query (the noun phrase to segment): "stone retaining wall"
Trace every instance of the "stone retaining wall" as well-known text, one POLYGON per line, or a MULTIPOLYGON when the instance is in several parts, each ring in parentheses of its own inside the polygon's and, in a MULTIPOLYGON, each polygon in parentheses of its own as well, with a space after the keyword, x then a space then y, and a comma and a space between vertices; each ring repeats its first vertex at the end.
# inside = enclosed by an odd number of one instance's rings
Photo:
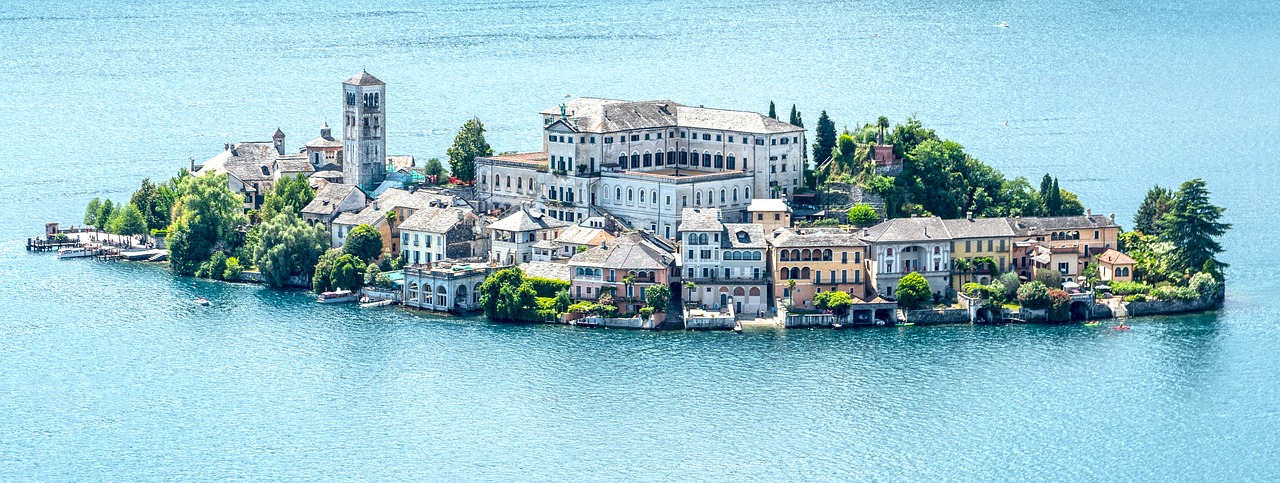
POLYGON ((1186 301, 1178 300, 1169 301, 1159 300, 1144 302, 1127 302, 1126 306, 1130 317, 1204 311, 1218 307, 1222 302, 1221 294, 1219 297, 1213 297, 1186 301))
POLYGON ((970 317, 968 309, 925 309, 905 311, 905 316, 903 321, 919 325, 942 324, 951 324, 970 323, 970 317))

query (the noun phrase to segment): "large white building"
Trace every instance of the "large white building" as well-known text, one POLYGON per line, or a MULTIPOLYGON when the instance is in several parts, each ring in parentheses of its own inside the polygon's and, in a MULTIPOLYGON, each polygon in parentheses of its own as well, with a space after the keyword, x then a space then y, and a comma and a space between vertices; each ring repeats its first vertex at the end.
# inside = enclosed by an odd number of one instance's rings
POLYGON ((767 239, 762 225, 753 223, 726 223, 722 221, 723 211, 713 208, 685 208, 682 213, 679 231, 683 281, 695 283, 695 288, 688 295, 686 302, 697 302, 707 308, 722 308, 732 304, 738 313, 753 313, 768 309, 768 290, 771 274, 768 268, 767 239))
POLYGON ((477 197, 483 209, 528 203, 560 220, 576 223, 604 211, 636 228, 644 228, 668 238, 675 236, 681 209, 695 207, 720 208, 728 221, 739 221, 752 198, 785 198, 801 186, 805 140, 804 129, 757 113, 687 106, 668 101, 633 102, 582 97, 543 112, 543 146, 542 152, 478 158, 476 183, 477 197))

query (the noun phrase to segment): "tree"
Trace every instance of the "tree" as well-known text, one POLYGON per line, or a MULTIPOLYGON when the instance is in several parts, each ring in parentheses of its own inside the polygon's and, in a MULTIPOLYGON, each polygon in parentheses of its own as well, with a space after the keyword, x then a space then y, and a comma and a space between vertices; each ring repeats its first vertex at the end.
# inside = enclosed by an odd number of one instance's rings
POLYGON ((106 198, 99 207, 93 226, 101 231, 108 231, 110 227, 110 219, 115 210, 112 200, 106 198))
POLYGON ((258 241, 252 251, 253 264, 257 266, 270 286, 275 287, 284 287, 292 277, 299 276, 305 279, 310 277, 329 244, 329 238, 321 225, 310 225, 290 211, 284 211, 258 226, 258 241))
POLYGON ((815 295, 814 301, 815 307, 821 310, 829 310, 837 316, 844 315, 845 311, 852 305, 852 298, 848 293, 840 291, 828 291, 815 295))
POLYGON ((927 281, 919 272, 912 272, 901 279, 895 292, 899 305, 908 310, 913 310, 919 308, 932 299, 932 293, 927 281))
POLYGON ((209 174, 201 176, 183 176, 178 179, 176 192, 177 198, 173 206, 173 220, 168 230, 169 236, 170 264, 175 273, 187 275, 194 273, 201 263, 209 258, 216 248, 231 249, 231 245, 238 237, 237 229, 246 223, 247 219, 243 213, 244 200, 228 189, 226 174, 209 174))
POLYGON ((318 259, 312 271, 312 291, 319 293, 327 291, 333 288, 330 284, 330 275, 332 274, 334 263, 344 253, 339 249, 335 249, 326 250, 318 259))
POLYGON ((97 223, 98 213, 101 209, 101 205, 102 203, 100 198, 95 197, 87 204, 83 220, 84 224, 91 227, 97 223))
POLYGON ((467 183, 475 179, 475 161, 476 157, 493 155, 493 150, 484 138, 485 127, 478 118, 472 118, 463 125, 455 138, 453 145, 447 151, 450 160, 452 176, 467 183))
POLYGON ((696 287, 696 283, 692 281, 686 281, 682 284, 684 288, 689 291, 689 298, 692 299, 695 293, 696 287))
POLYGON ((645 290, 646 305, 653 308, 656 312, 666 312, 668 307, 669 302, 671 295, 670 288, 662 284, 657 284, 649 286, 645 290))
POLYGON ((1035 280, 1050 288, 1060 288, 1062 285, 1062 275, 1058 270, 1044 269, 1036 269, 1034 276, 1035 280))
POLYGON ((1032 309, 1041 309, 1048 308, 1052 302, 1048 287, 1039 281, 1032 281, 1022 285, 1017 291, 1017 299, 1022 306, 1032 309))
POLYGON ((1215 257, 1224 250, 1216 239, 1222 236, 1231 228, 1230 224, 1219 222, 1225 209, 1211 204, 1205 182, 1198 178, 1183 182, 1175 196, 1168 212, 1163 216, 1160 223, 1162 227, 1160 238, 1173 244, 1171 268, 1177 272, 1200 270, 1211 260, 1216 267, 1227 267, 1215 257))
POLYGON ((1100 267, 1096 261, 1090 261, 1081 272, 1081 277, 1084 278, 1087 283, 1090 287, 1096 286, 1100 281, 1100 267))
POLYGON ((1001 284, 1004 290, 1004 300, 1012 300, 1016 297, 1016 293, 1022 284, 1017 273, 1013 272, 1008 272, 998 276, 998 280, 1001 284))
POLYGON ((354 228, 347 236, 343 246, 343 252, 356 256, 366 263, 377 258, 382 251, 383 246, 381 233, 378 230, 367 224, 361 224, 354 228))
POLYGON ((819 165, 827 161, 831 156, 836 144, 837 138, 837 134, 834 122, 828 116, 824 109, 820 115, 816 129, 815 141, 813 145, 813 159, 814 163, 819 165))
POLYGON ((629 273, 622 278, 622 281, 626 289, 627 297, 629 300, 633 297, 632 293, 632 289, 636 281, 636 277, 634 273, 629 273))
POLYGON ((876 123, 877 131, 876 144, 883 144, 886 135, 890 126, 890 122, 886 116, 879 116, 876 123))
POLYGON ((1173 200, 1173 192, 1156 184, 1148 191, 1134 216, 1133 230, 1146 234, 1160 234, 1162 217, 1170 211, 1173 200))
POLYGON ((1058 212, 1055 216, 1079 216, 1085 214, 1085 209, 1083 205, 1079 200, 1076 194, 1064 189, 1059 189, 1059 202, 1060 206, 1058 212))
POLYGON ((789 124, 799 127, 804 127, 800 112, 797 109, 794 103, 791 108, 789 120, 789 124))
POLYGON ((768 113, 768 117, 775 119, 778 119, 774 102, 771 100, 769 104, 768 113))
POLYGON ((144 179, 139 188, 131 195, 130 203, 138 208, 144 216, 146 226, 150 229, 162 229, 168 226, 170 221, 169 213, 173 201, 172 190, 165 187, 151 183, 149 179, 144 179))
POLYGON ((1059 289, 1048 290, 1049 300, 1049 307, 1048 320, 1052 322, 1057 322, 1069 320, 1070 316, 1070 305, 1071 299, 1068 293, 1059 289))
POLYGON ((973 272, 973 263, 967 259, 960 258, 952 261, 951 270, 953 274, 966 275, 960 279, 967 282, 972 278, 968 275, 973 272))
POLYGON ((308 178, 301 174, 295 176, 285 177, 276 182, 272 190, 266 195, 262 209, 262 218, 265 220, 273 218, 276 214, 287 212, 297 215, 314 199, 315 191, 310 185, 308 178))
POLYGON ((571 305, 572 301, 569 289, 563 289, 556 292, 556 296, 554 298, 554 305, 556 312, 562 314, 568 311, 568 307, 571 305))
POLYGON ((1057 178, 1050 178, 1047 173, 1044 178, 1049 181, 1046 189, 1046 183, 1042 179, 1041 190, 1041 197, 1045 205, 1045 212, 1047 216, 1060 216, 1062 209, 1062 192, 1059 186, 1057 178))
POLYGON ((362 288, 366 269, 366 264, 362 260, 355 256, 350 254, 342 254, 333 261, 332 270, 329 276, 329 284, 332 288, 343 289, 354 291, 362 288))
POLYGON ((858 160, 857 155, 858 146, 853 137, 848 134, 841 134, 837 139, 835 148, 831 152, 831 156, 835 163, 839 168, 841 172, 855 172, 859 171, 854 164, 858 160))
POLYGON ((438 158, 430 158, 426 164, 424 171, 425 175, 430 176, 437 176, 437 181, 443 180, 446 174, 445 170, 441 162, 438 158))
POLYGON ((854 204, 848 211, 847 216, 848 222, 858 227, 867 227, 876 224, 879 220, 879 214, 871 206, 864 203, 854 204))
POLYGON ((1025 177, 1020 176, 1004 183, 1001 189, 1002 204, 996 211, 997 216, 1011 216, 1015 217, 1022 216, 1030 217, 1044 215, 1044 204, 1039 193, 1025 177))
POLYGON ((531 283, 523 279, 523 272, 518 268, 509 268, 497 272, 489 276, 479 287, 480 303, 487 319, 503 321, 536 320, 537 295, 531 283))
POLYGON ((107 231, 113 234, 127 236, 141 235, 148 233, 146 221, 142 212, 136 205, 130 203, 122 208, 114 211, 109 221, 107 231))

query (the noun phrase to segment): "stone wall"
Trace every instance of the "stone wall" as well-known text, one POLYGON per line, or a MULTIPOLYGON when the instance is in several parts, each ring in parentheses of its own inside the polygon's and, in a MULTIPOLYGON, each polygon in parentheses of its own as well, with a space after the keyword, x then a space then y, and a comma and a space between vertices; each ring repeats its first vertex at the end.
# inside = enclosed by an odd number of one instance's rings
POLYGON ((941 324, 949 324, 970 323, 970 317, 968 309, 961 308, 959 309, 925 309, 905 311, 905 316, 902 321, 913 323, 918 325, 941 324))
POLYGON ((684 328, 691 330, 732 330, 736 324, 734 317, 689 317, 684 320, 684 328))
POLYGON ((831 327, 835 321, 835 317, 830 314, 786 314, 785 319, 785 327, 790 328, 815 327, 831 327))
POLYGON ((1223 298, 1220 294, 1218 297, 1212 297, 1186 301, 1176 300, 1171 301, 1159 300, 1144 302, 1129 302, 1125 304, 1127 308, 1129 316, 1133 317, 1138 316, 1168 314, 1203 311, 1213 309, 1221 305, 1223 298))

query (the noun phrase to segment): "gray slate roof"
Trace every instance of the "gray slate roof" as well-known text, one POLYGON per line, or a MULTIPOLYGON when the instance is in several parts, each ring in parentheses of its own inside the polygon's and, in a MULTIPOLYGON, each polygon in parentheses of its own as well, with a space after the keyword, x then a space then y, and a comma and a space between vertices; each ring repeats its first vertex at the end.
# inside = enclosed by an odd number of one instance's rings
POLYGON ((1102 228, 1119 227, 1110 217, 1099 215, 1082 215, 1078 216, 1048 217, 1026 217, 1010 219, 1011 228, 1019 235, 1034 235, 1047 233, 1052 231, 1098 229, 1102 228))
POLYGON ((273 176, 272 171, 273 165, 276 159, 281 156, 272 142, 245 142, 235 144, 231 149, 223 151, 206 162, 197 173, 201 174, 211 172, 226 172, 243 182, 264 181, 271 180, 273 176))
POLYGON ((534 213, 527 210, 528 209, 521 208, 489 226, 490 230, 500 230, 516 232, 530 231, 563 227, 568 226, 568 223, 553 218, 543 213, 534 213))
POLYGON ((977 218, 973 219, 954 219, 942 220, 951 236, 958 239, 971 238, 981 238, 1010 237, 1014 236, 1014 231, 1010 225, 1010 219, 1004 218, 977 218))
POLYGON ((650 269, 659 270, 669 268, 674 261, 674 255, 662 249, 644 238, 641 234, 633 232, 621 235, 612 242, 605 245, 598 246, 576 254, 569 260, 569 265, 613 268, 626 270, 633 269, 650 269))
POLYGON ((359 86, 385 85, 385 83, 363 70, 360 73, 345 81, 344 84, 347 84, 359 86))
POLYGON ((301 211, 302 213, 320 215, 329 215, 333 213, 341 203, 345 199, 354 191, 358 189, 353 185, 349 185, 337 183, 329 183, 317 191, 315 196, 311 202, 301 211))
POLYGON ((719 232, 723 230, 724 226, 721 220, 721 210, 717 208, 682 208, 680 216, 680 220, 677 232, 719 232))
POLYGON ((570 276, 570 268, 567 264, 563 263, 540 261, 531 261, 523 263, 518 266, 524 273, 525 277, 535 277, 568 281, 570 276))
POLYGON ((927 241, 948 240, 952 238, 946 226, 939 217, 921 217, 919 218, 897 218, 888 220, 869 228, 866 235, 861 238, 872 243, 888 243, 918 241, 927 241))
POLYGON ((725 230, 725 234, 722 238, 722 247, 739 249, 750 248, 762 249, 767 248, 767 239, 762 225, 747 223, 731 223, 729 224, 724 224, 725 230), (739 233, 745 234, 745 240, 739 240, 739 233))
MULTIPOLYGON (((766 134, 804 131, 802 128, 753 112, 686 106, 667 100, 627 101, 593 98, 577 98, 565 104, 566 116, 577 131, 603 132, 674 127, 697 129, 708 129, 766 134)), ((560 115, 560 106, 541 111, 543 115, 560 115)))
POLYGON ((860 231, 848 231, 844 229, 831 227, 821 227, 817 228, 801 228, 795 229, 785 228, 777 229, 769 243, 776 247, 783 248, 828 247, 862 247, 868 244, 859 237, 860 231))
POLYGON ((465 218, 470 211, 458 208, 442 208, 429 206, 418 210, 398 226, 400 230, 415 231, 442 234, 452 229, 465 218))
POLYGON ((355 225, 364 224, 375 225, 384 220, 385 213, 396 208, 407 208, 415 210, 419 210, 429 207, 433 201, 447 206, 452 204, 452 197, 433 194, 421 191, 412 193, 396 188, 392 188, 383 192, 372 202, 359 212, 349 212, 340 214, 334 221, 335 224, 346 225, 355 225))

